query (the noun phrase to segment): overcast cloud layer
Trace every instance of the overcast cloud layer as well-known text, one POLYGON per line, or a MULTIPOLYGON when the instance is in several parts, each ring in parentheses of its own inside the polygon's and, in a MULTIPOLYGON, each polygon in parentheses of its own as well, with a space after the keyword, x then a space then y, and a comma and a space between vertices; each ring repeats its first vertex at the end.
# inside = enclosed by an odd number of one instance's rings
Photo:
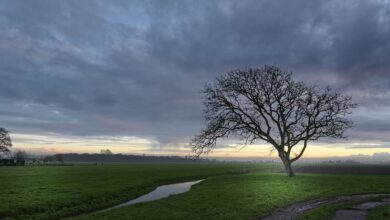
POLYGON ((32 134, 49 134, 79 136, 132 136, 152 139, 163 145, 186 142, 202 128, 202 109, 199 91, 205 82, 212 80, 218 73, 239 67, 275 64, 284 69, 293 71, 297 78, 325 85, 329 84, 350 94, 359 105, 352 117, 356 127, 349 131, 350 140, 378 142, 383 148, 390 140, 390 6, 389 1, 272 1, 133 1, 35 1, 1 0, 0 8, 0 125, 15 133, 32 134))

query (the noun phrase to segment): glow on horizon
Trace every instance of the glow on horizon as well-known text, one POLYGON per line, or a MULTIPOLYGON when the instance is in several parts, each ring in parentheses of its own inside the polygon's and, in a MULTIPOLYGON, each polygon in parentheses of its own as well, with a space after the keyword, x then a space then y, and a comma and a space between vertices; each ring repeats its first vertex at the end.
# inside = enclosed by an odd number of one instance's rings
MULTIPOLYGON (((159 142, 151 138, 125 137, 109 137, 104 136, 82 137, 76 137, 56 135, 38 135, 14 133, 11 136, 13 140, 14 149, 23 149, 32 153, 99 153, 101 149, 109 149, 114 153, 135 154, 158 155, 170 155, 185 156, 191 154, 189 143, 184 143, 168 144, 162 147, 159 142)), ((381 143, 369 142, 339 142, 337 143, 311 143, 304 154, 303 158, 340 157, 355 155, 373 155, 374 153, 385 152, 390 153, 390 149, 381 143)), ((249 145, 243 148, 238 147, 241 145, 231 144, 226 144, 227 147, 219 147, 207 156, 212 157, 278 157, 276 152, 271 153, 272 146, 268 144, 259 144, 249 145)))

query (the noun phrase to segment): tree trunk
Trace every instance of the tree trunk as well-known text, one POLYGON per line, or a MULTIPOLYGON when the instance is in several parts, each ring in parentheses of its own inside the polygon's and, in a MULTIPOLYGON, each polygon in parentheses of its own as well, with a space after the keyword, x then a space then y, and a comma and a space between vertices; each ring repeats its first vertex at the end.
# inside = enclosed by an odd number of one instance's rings
POLYGON ((295 176, 295 175, 291 166, 291 161, 282 153, 279 154, 279 155, 284 165, 286 172, 287 173, 289 177, 291 177, 295 176))
POLYGON ((295 176, 295 175, 291 166, 291 162, 287 160, 285 161, 287 162, 283 162, 285 167, 286 173, 287 173, 289 177, 291 177, 295 176))

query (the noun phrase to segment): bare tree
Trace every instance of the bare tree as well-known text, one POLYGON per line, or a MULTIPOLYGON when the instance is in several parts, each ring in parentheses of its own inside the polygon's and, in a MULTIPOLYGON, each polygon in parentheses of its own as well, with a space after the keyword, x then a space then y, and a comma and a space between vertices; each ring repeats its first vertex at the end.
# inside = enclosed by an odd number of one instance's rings
POLYGON ((351 101, 351 97, 332 91, 329 87, 323 88, 306 85, 293 79, 291 74, 274 66, 266 66, 262 68, 253 68, 241 69, 222 74, 211 84, 206 84, 202 92, 204 96, 204 115, 207 127, 191 140, 191 144, 197 156, 211 151, 216 145, 218 139, 232 137, 238 138, 244 141, 244 146, 258 141, 264 141, 270 143, 277 152, 285 167, 288 176, 295 176, 290 164, 301 158, 310 141, 314 141, 324 137, 339 138, 344 138, 343 132, 353 124, 346 117, 355 106, 351 101))
POLYGON ((111 150, 109 149, 101 149, 100 153, 101 151, 101 154, 108 155, 112 155, 113 154, 111 150))
POLYGON ((25 164, 25 163, 27 156, 26 152, 21 150, 18 150, 15 154, 16 164, 20 166, 24 166, 25 164))
POLYGON ((64 162, 63 155, 61 154, 55 154, 54 157, 56 161, 62 164, 64 164, 64 162))
POLYGON ((9 153, 10 151, 9 147, 10 149, 12 146, 12 142, 8 131, 3 128, 0 128, 0 153, 9 153))
POLYGON ((42 159, 44 163, 44 164, 51 163, 54 159, 55 158, 51 155, 47 155, 42 159))

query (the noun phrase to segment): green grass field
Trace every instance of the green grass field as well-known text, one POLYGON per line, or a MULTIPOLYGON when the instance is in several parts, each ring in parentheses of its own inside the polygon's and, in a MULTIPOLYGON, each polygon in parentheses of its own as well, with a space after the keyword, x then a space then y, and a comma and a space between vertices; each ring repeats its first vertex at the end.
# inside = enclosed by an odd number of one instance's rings
POLYGON ((284 174, 271 172, 275 165, 268 164, 244 165, 253 172, 238 175, 242 164, 120 164, 114 165, 95 166, 89 165, 33 167, 0 167, 1 182, 0 205, 0 219, 56 219, 72 216, 78 216, 73 219, 254 219, 268 214, 277 208, 296 202, 310 199, 332 197, 338 195, 369 193, 390 193, 390 175, 340 175, 318 174, 299 174, 293 178, 289 178, 284 174), (203 178, 208 179, 193 187, 189 192, 156 201, 129 206, 103 213, 95 214, 77 215, 112 206, 119 203, 136 197, 152 190, 159 185, 203 178))
MULTIPOLYGON (((24 219, 29 218, 34 219, 57 219, 61 217, 76 215, 116 204, 141 195, 152 190, 159 185, 198 179, 224 174, 238 173, 242 166, 237 164, 123 164, 103 165, 47 166, 5 167, 0 167, 0 188, 0 219, 24 219)), ((262 169, 266 166, 251 166, 250 169, 262 169)))
POLYGON ((380 219, 386 220, 390 219, 390 205, 386 206, 382 206, 375 209, 369 210, 368 213, 367 220, 382 220, 380 219))

